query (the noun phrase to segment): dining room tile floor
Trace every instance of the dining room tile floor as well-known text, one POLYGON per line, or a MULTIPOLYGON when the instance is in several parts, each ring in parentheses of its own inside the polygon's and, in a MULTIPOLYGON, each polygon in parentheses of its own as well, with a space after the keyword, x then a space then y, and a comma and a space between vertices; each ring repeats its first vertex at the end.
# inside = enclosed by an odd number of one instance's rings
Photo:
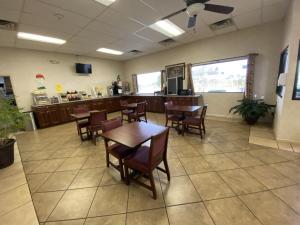
MULTIPOLYGON (((81 142, 77 134, 75 123, 70 123, 34 132, 28 132, 18 135, 17 140, 20 153, 34 205, 40 224, 47 225, 151 225, 269 225, 300 225, 300 154, 293 152, 269 148, 249 143, 250 127, 241 123, 206 120, 207 134, 202 141, 198 135, 190 134, 183 136, 178 135, 174 129, 170 130, 168 153, 168 158, 171 176, 171 182, 167 181, 166 176, 162 173, 155 170, 155 179, 158 195, 157 200, 153 200, 151 192, 134 184, 128 186, 121 181, 118 173, 113 168, 106 168, 105 159, 105 150, 103 140, 99 139, 96 146, 90 141, 81 142)), ((164 114, 148 113, 150 123, 164 124, 164 114)), ((119 113, 113 113, 108 117, 116 117, 119 113)))

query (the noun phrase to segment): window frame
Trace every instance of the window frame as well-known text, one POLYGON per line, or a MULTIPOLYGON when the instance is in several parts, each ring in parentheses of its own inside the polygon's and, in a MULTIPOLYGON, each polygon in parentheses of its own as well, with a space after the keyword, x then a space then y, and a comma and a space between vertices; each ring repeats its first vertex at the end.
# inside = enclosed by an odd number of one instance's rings
POLYGON ((296 71, 293 90, 292 100, 300 100, 300 97, 296 97, 297 93, 297 84, 300 78, 300 40, 299 43, 298 51, 297 62, 296 71))
MULTIPOLYGON (((136 74, 137 76, 136 84, 137 86, 137 94, 140 95, 154 94, 154 92, 152 93, 140 93, 140 90, 138 82, 138 76, 141 75, 145 75, 149 74, 158 73, 160 74, 160 88, 161 90, 162 85, 162 71, 156 71, 152 72, 142 73, 136 74)), ((158 90, 158 91, 162 91, 160 90, 158 90)))
MULTIPOLYGON (((248 62, 249 63, 249 55, 244 55, 246 56, 241 56, 228 58, 216 60, 209 61, 205 62, 197 63, 192 64, 192 68, 195 66, 203 66, 212 64, 228 62, 241 60, 245 59, 248 60, 248 62)), ((201 92, 197 92, 195 89, 195 93, 219 93, 226 94, 226 93, 230 94, 234 93, 235 94, 241 94, 246 92, 227 92, 217 91, 201 92)), ((247 85, 248 67, 247 67, 247 72, 246 77, 245 88, 246 90, 247 85)), ((192 71, 192 69, 191 70, 191 75, 193 83, 194 83, 192 71)), ((249 65, 247 63, 247 66, 249 65)))

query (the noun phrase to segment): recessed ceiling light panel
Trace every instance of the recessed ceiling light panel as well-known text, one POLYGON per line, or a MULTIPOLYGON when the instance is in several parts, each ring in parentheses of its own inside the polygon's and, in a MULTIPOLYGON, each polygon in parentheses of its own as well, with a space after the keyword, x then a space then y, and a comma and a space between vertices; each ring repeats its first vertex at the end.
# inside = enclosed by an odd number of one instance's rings
POLYGON ((164 20, 160 20, 150 26, 150 28, 159 32, 169 37, 175 37, 180 35, 184 33, 185 31, 183 30, 175 24, 170 21, 171 20, 166 19, 164 20))
POLYGON ((115 2, 117 0, 94 0, 97 2, 106 6, 108 6, 115 2))
POLYGON ((105 48, 100 48, 96 51, 109 54, 118 55, 122 55, 123 53, 123 52, 116 50, 105 48))
POLYGON ((17 35, 17 36, 19 39, 23 39, 28 40, 41 42, 53 44, 61 45, 66 43, 66 41, 61 39, 45 36, 34 34, 22 32, 18 32, 17 35))

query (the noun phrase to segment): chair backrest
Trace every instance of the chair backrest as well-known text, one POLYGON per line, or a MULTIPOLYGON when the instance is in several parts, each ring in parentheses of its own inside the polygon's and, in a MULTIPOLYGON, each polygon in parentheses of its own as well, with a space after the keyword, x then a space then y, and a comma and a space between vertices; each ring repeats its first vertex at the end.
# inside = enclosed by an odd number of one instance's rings
POLYGON ((88 106, 84 105, 81 105, 77 106, 74 108, 73 109, 74 114, 88 113, 87 112, 89 111, 88 106))
POLYGON ((120 105, 122 109, 125 109, 127 104, 128 104, 128 101, 126 100, 120 100, 120 105))
POLYGON ((121 117, 116 117, 118 118, 114 118, 109 120, 102 121, 102 131, 105 132, 106 132, 119 127, 122 126, 122 121, 121 117))
POLYGON ((102 121, 108 120, 107 119, 107 114, 106 110, 102 110, 104 111, 95 112, 91 112, 90 117, 90 125, 92 126, 96 126, 101 125, 102 121))
POLYGON ((149 161, 150 165, 149 165, 151 168, 155 168, 165 157, 167 157, 168 135, 169 137, 169 128, 166 128, 166 130, 156 135, 151 138, 150 152, 149 161))
POLYGON ((141 102, 137 103, 136 113, 137 112, 139 114, 146 113, 146 102, 141 102))
POLYGON ((209 105, 205 104, 202 109, 200 117, 201 119, 201 121, 205 119, 206 114, 208 106, 209 105))
POLYGON ((169 107, 173 105, 173 102, 171 101, 166 102, 164 103, 165 107, 165 113, 167 117, 169 111, 169 107))

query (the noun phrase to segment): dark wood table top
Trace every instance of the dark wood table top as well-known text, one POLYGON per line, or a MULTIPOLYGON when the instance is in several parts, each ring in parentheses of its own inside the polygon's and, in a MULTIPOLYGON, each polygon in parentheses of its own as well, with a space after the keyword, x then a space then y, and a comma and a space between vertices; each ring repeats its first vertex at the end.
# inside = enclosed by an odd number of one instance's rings
POLYGON ((140 145, 149 140, 153 136, 158 134, 166 130, 168 128, 161 126, 157 125, 143 122, 135 122, 133 123, 125 124, 122 126, 107 132, 101 134, 101 136, 109 140, 113 141, 117 143, 122 144, 131 148, 135 148, 140 145))
POLYGON ((131 108, 137 108, 137 103, 129 103, 121 106, 123 106, 124 107, 133 109, 131 108))
POLYGON ((77 120, 86 119, 90 117, 90 113, 93 112, 100 112, 97 110, 93 110, 88 112, 76 114, 71 114, 69 115, 77 120))
POLYGON ((173 106, 168 106, 168 110, 171 111, 186 112, 194 112, 199 110, 200 108, 201 110, 201 106, 189 106, 175 105, 171 105, 173 106))

